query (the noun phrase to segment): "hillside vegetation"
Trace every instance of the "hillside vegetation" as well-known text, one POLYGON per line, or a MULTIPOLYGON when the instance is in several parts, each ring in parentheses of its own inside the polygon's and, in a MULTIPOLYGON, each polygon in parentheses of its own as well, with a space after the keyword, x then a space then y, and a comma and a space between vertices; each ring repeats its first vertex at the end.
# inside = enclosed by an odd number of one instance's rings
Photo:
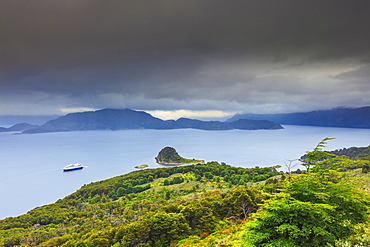
MULTIPOLYGON (((55 203, 34 209, 27 213, 18 217, 8 218, 0 221, 0 246, 112 246, 165 246, 171 242, 193 234, 205 232, 212 232, 218 221, 230 216, 244 217, 237 206, 241 195, 255 194, 255 190, 235 188, 237 186, 245 186, 253 182, 262 181, 270 177, 281 174, 270 168, 253 168, 249 169, 232 167, 228 165, 212 162, 206 164, 142 170, 83 186, 80 190, 55 203), (230 207, 232 201, 236 205, 230 207)), ((260 196, 257 192, 255 202, 256 206, 260 196)))
POLYGON ((315 149, 307 154, 308 173, 289 175, 278 172, 273 168, 239 168, 215 162, 204 164, 140 170, 106 180, 85 185, 79 190, 56 203, 36 208, 21 216, 9 218, 0 221, 0 246, 133 246, 303 246, 370 246, 369 223, 369 190, 368 173, 362 173, 360 169, 341 172, 346 167, 362 164, 363 160, 351 160, 343 156, 330 155, 321 150, 327 140, 323 140, 315 149))
POLYGON ((329 152, 336 155, 344 155, 350 158, 355 160, 357 159, 370 160, 370 146, 366 147, 357 147, 345 148, 329 152))

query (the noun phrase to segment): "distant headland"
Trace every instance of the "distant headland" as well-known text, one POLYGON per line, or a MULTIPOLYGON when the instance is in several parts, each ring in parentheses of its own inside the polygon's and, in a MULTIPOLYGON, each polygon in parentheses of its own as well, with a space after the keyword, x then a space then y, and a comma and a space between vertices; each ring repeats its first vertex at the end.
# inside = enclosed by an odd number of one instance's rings
POLYGON ((233 122, 242 119, 260 120, 262 119, 272 121, 280 124, 293 125, 309 126, 330 127, 353 128, 370 128, 370 106, 367 106, 359 108, 337 108, 329 110, 320 110, 316 111, 295 113, 279 114, 236 114, 225 122, 233 122))
POLYGON ((170 147, 165 147, 158 153, 157 157, 155 157, 157 163, 163 165, 172 165, 193 164, 203 164, 204 162, 204 160, 187 159, 180 156, 175 149, 176 148, 170 147))

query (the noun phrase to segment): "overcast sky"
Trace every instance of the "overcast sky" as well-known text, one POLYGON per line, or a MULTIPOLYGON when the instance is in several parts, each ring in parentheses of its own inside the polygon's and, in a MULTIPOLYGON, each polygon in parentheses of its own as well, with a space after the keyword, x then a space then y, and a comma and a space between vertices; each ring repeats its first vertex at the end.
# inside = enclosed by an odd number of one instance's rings
POLYGON ((272 113, 306 111, 332 108, 341 106, 358 107, 370 105, 370 0, 120 0, 105 1, 87 0, 9 0, 0 2, 0 115, 15 114, 31 115, 40 114, 63 114, 74 111, 107 108, 129 108, 148 111, 164 118, 175 118, 181 116, 223 116, 234 113, 272 113))

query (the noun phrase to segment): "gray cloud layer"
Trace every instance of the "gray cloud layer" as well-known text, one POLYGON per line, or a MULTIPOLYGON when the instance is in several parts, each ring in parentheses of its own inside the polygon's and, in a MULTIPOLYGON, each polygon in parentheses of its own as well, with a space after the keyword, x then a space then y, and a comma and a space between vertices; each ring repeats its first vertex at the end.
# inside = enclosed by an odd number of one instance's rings
POLYGON ((284 112, 329 108, 339 106, 357 106, 370 105, 370 83, 369 79, 370 63, 370 34, 368 27, 370 20, 370 2, 366 0, 230 0, 226 1, 216 0, 132 0, 103 2, 94 0, 49 0, 16 0, 0 2, 0 114, 23 113, 35 114, 56 113, 63 108, 86 107, 96 108, 113 107, 128 107, 147 110, 174 110, 178 109, 201 110, 284 112))

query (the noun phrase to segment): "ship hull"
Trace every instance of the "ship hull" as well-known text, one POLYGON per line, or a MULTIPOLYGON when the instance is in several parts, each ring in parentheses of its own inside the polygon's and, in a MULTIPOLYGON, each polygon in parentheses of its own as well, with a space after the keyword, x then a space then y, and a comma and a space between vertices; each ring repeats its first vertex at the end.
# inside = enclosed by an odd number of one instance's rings
POLYGON ((66 168, 62 170, 65 172, 66 172, 70 171, 83 169, 83 167, 78 167, 74 168, 66 168))

